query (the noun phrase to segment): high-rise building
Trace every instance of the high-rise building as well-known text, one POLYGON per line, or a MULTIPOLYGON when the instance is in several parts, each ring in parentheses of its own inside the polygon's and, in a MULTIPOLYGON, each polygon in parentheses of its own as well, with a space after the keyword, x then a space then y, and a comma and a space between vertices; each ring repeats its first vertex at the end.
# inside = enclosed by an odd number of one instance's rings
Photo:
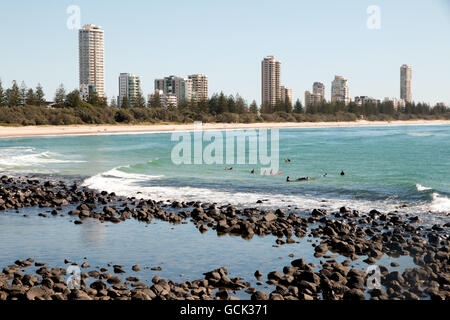
POLYGON ((320 105, 323 100, 322 95, 317 93, 312 93, 309 91, 305 91, 305 98, 304 103, 306 108, 312 106, 316 106, 320 105))
POLYGON ((190 75, 189 74, 188 79, 192 80, 192 98, 195 102, 196 101, 208 100, 208 78, 206 75, 198 74, 193 74, 195 75, 190 75))
POLYGON ((335 78, 332 83, 331 96, 331 101, 334 102, 343 102, 346 104, 350 103, 349 89, 348 86, 348 80, 344 78, 341 76, 335 76, 335 78))
POLYGON ((291 88, 287 88, 283 86, 280 87, 281 97, 281 101, 284 102, 289 101, 289 102, 292 106, 292 90, 291 88))
POLYGON ((404 99, 406 103, 411 103, 412 101, 412 90, 411 86, 412 78, 412 67, 405 64, 401 66, 400 71, 400 99, 404 99))
POLYGON ((154 90, 156 91, 152 94, 148 94, 148 101, 149 107, 157 107, 153 105, 152 106, 152 101, 154 101, 155 97, 158 96, 160 104, 161 107, 166 108, 173 107, 177 107, 177 97, 174 95, 170 94, 166 94, 161 90, 154 90))
POLYGON ((104 78, 104 32, 101 27, 89 24, 83 26, 83 28, 79 30, 79 78, 80 90, 85 92, 90 90, 95 92, 100 97, 105 97, 104 87, 105 83, 104 78))
POLYGON ((183 101, 191 101, 192 97, 192 91, 193 83, 192 79, 188 79, 174 76, 166 77, 162 79, 155 79, 155 90, 162 90, 164 94, 169 95, 175 95, 178 102, 183 101))
POLYGON ((268 56, 262 60, 262 104, 274 105, 281 100, 280 73, 281 62, 275 60, 274 56, 268 56))
POLYGON ((122 107, 123 97, 127 97, 130 106, 134 106, 135 99, 141 94, 141 84, 140 77, 136 75, 129 73, 121 73, 119 77, 119 95, 117 101, 119 107, 122 107))
POLYGON ((325 85, 323 83, 319 82, 314 82, 313 85, 313 94, 317 94, 321 96, 324 101, 326 98, 325 89, 325 85))
POLYGON ((318 82, 314 82, 313 85, 313 89, 312 93, 309 91, 305 91, 305 99, 304 104, 305 102, 305 107, 312 106, 316 106, 320 104, 324 101, 325 101, 325 87, 323 83, 318 82))
POLYGON ((380 100, 377 99, 372 97, 366 96, 356 96, 354 100, 356 105, 361 106, 367 104, 374 104, 376 105, 380 103, 380 100))

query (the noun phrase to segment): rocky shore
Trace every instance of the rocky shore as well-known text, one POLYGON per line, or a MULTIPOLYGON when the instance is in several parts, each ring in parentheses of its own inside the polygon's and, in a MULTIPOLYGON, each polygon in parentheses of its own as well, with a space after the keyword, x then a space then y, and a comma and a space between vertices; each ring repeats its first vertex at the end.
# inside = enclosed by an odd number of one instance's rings
MULTIPOLYGON (((76 225, 82 224, 88 219, 96 219, 101 222, 120 223, 129 219, 135 219, 143 223, 149 223, 155 219, 175 224, 192 222, 201 233, 215 231, 218 235, 225 234, 239 235, 246 239, 256 236, 275 236, 275 247, 318 238, 319 243, 311 243, 316 258, 323 258, 319 264, 315 265, 301 258, 293 260, 281 271, 275 271, 264 274, 256 269, 255 277, 269 286, 269 291, 257 290, 247 281, 238 277, 230 278, 225 267, 205 273, 203 279, 179 283, 155 276, 149 286, 136 276, 123 279, 118 275, 126 272, 121 265, 112 265, 90 270, 88 262, 81 262, 80 287, 70 289, 66 282, 67 278, 66 269, 53 267, 33 259, 18 260, 12 265, 4 267, 0 276, 0 300, 96 300, 207 299, 236 299, 234 292, 244 290, 252 300, 305 300, 326 299, 330 300, 399 299, 415 300, 424 299, 450 300, 450 260, 449 231, 450 224, 428 226, 422 225, 420 217, 392 212, 384 213, 373 210, 367 213, 363 213, 343 207, 337 212, 328 212, 322 209, 314 209, 308 214, 302 215, 282 210, 265 210, 257 208, 237 208, 230 205, 221 206, 211 203, 164 201, 119 197, 112 193, 89 190, 74 183, 69 185, 62 181, 50 181, 32 177, 15 178, 4 176, 0 178, 0 213, 5 210, 15 211, 20 215, 20 209, 26 207, 48 208, 46 212, 38 213, 40 217, 70 215, 76 225), (415 266, 402 272, 389 270, 389 266, 379 266, 381 286, 371 289, 366 286, 373 275, 355 267, 352 263, 364 256, 366 265, 375 265, 384 254, 393 257, 409 255, 413 258, 415 266), (341 264, 333 259, 337 255, 347 257, 341 264), (36 268, 34 272, 26 272, 31 268, 36 268)), ((139 271, 140 266, 134 266, 133 271, 139 271)))

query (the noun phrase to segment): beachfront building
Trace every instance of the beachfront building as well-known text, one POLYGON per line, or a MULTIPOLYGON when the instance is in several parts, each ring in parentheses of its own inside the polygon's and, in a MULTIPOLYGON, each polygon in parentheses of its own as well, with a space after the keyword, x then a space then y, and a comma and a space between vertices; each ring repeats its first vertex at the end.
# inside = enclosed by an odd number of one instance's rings
POLYGON ((163 90, 154 90, 156 91, 152 94, 148 95, 148 101, 149 107, 160 107, 164 108, 177 107, 178 103, 178 100, 176 96, 172 94, 165 94, 163 90), (156 97, 158 98, 159 102, 159 106, 157 105, 152 105, 152 104, 156 99, 157 101, 156 97))
POLYGON ((323 83, 319 82, 314 82, 313 85, 313 94, 320 95, 321 99, 324 100, 326 99, 325 89, 325 85, 323 83))
POLYGON ((334 103, 338 102, 342 102, 346 104, 350 103, 351 100, 349 94, 348 80, 344 78, 341 76, 335 76, 334 80, 332 82, 331 97, 331 101, 334 103))
POLYGON ((411 88, 412 80, 412 67, 405 64, 401 66, 400 71, 400 99, 404 100, 408 103, 412 103, 412 86, 411 88))
POLYGON ((123 102, 124 97, 126 97, 128 101, 130 106, 133 106, 135 101, 137 97, 141 95, 141 84, 140 77, 134 74, 128 73, 121 73, 119 76, 119 95, 117 99, 118 106, 121 107, 123 102))
POLYGON ((199 101, 208 100, 208 78, 206 75, 200 74, 192 74, 194 75, 189 75, 188 77, 192 82, 192 98, 193 100, 198 102, 199 101))
POLYGON ((312 106, 316 106, 320 105, 323 100, 322 95, 314 93, 312 93, 309 91, 305 91, 304 103, 306 108, 312 106))
POLYGON ((376 105, 380 103, 380 100, 377 99, 372 97, 366 96, 356 96, 354 100, 355 104, 359 106, 366 104, 376 104, 376 105))
POLYGON ((281 90, 280 81, 281 73, 280 75, 281 62, 277 61, 274 56, 268 56, 263 59, 261 66, 262 84, 262 105, 274 105, 281 100, 281 90))
POLYGON ((105 97, 104 87, 105 83, 104 78, 104 32, 100 26, 96 26, 91 24, 83 25, 83 28, 79 30, 79 83, 80 91, 88 92, 91 91, 95 92, 99 97, 105 97))
POLYGON ((314 82, 313 85, 313 90, 312 92, 308 91, 305 91, 305 95, 304 100, 305 107, 312 106, 317 106, 321 104, 323 102, 325 102, 325 85, 322 83, 318 82, 314 82))
POLYGON ((405 101, 406 100, 401 99, 385 97, 383 102, 388 103, 392 103, 393 108, 397 111, 398 110, 402 110, 404 109, 406 104, 405 101))
POLYGON ((291 106, 293 104, 292 95, 292 88, 287 88, 283 86, 282 85, 280 89, 281 93, 281 101, 284 103, 288 102, 291 106))
POLYGON ((177 97, 177 102, 184 101, 191 101, 192 97, 193 80, 191 79, 184 78, 173 76, 166 77, 162 79, 155 79, 155 90, 162 90, 165 95, 173 95, 177 97))

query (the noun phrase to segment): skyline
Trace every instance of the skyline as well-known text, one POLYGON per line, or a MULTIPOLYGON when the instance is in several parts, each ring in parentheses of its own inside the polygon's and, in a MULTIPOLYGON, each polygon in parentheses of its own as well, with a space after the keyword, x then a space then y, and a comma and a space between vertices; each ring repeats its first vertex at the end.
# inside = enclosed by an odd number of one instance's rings
POLYGON ((172 5, 136 2, 134 6, 126 7, 101 1, 91 4, 85 1, 62 1, 58 6, 47 2, 25 4, 32 10, 22 12, 23 0, 12 3, 2 3, 0 20, 5 30, 13 30, 5 35, 9 48, 0 52, 0 59, 9 63, 1 67, 0 77, 5 87, 10 86, 12 80, 23 81, 31 88, 40 82, 44 88, 47 100, 52 100, 57 87, 62 82, 68 91, 78 87, 78 29, 69 30, 65 23, 70 15, 65 12, 70 4, 79 5, 81 12, 81 25, 92 23, 101 26, 105 32, 105 91, 109 100, 118 95, 117 78, 120 73, 133 73, 141 77, 144 96, 154 91, 153 80, 172 74, 179 75, 199 73, 208 75, 211 94, 222 91, 227 94, 240 93, 249 103, 254 100, 261 104, 260 63, 262 57, 272 55, 282 62, 282 82, 293 89, 293 101, 299 99, 304 102, 303 94, 315 82, 323 82, 329 89, 335 75, 340 75, 349 80, 350 97, 364 96, 400 98, 400 84, 399 65, 410 64, 414 69, 412 90, 414 102, 450 103, 449 81, 450 63, 449 59, 450 45, 444 41, 450 34, 450 6, 447 1, 434 1, 425 5, 416 1, 393 4, 383 1, 377 1, 381 11, 381 30, 371 30, 366 27, 368 1, 352 1, 339 5, 326 0, 320 4, 281 2, 278 6, 289 5, 293 10, 284 13, 291 19, 277 20, 273 30, 264 25, 264 17, 273 13, 267 2, 250 1, 239 5, 240 10, 233 10, 235 1, 216 4, 206 4, 199 1, 189 6, 177 0, 172 5), (163 26, 157 21, 166 18, 169 11, 174 19, 163 26), (200 16, 209 28, 197 29, 200 16), (196 41, 187 36, 190 28, 195 29, 196 41), (202 15, 206 11, 222 13, 213 17, 202 15), (124 16, 119 24, 116 19, 119 9, 124 16), (148 12, 149 18, 140 20, 141 11, 148 12), (339 41, 333 38, 343 33, 347 36, 339 41), (308 9, 313 19, 298 9, 308 9), (242 25, 251 23, 253 28, 241 29, 242 25), (274 37, 282 29, 287 35, 274 37), (300 32, 299 36, 292 37, 293 29, 300 32), (332 11, 339 12, 339 17, 333 16, 332 11), (293 18, 300 16, 305 19, 298 21, 293 18), (58 41, 52 41, 50 35, 57 37, 58 41), (100 9, 107 8, 108 15, 100 9), (17 13, 23 18, 17 20, 17 13), (159 28, 165 32, 155 32, 159 28))

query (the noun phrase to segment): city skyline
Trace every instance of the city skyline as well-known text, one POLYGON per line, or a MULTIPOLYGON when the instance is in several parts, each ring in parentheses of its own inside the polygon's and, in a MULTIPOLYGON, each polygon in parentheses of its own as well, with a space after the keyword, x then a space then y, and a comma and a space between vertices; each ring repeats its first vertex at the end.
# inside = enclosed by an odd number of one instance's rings
MULTIPOLYGON (((293 89, 293 102, 299 98, 303 102, 303 94, 315 80, 325 83, 328 88, 335 75, 341 75, 350 80, 351 98, 358 96, 389 97, 400 98, 398 67, 404 64, 413 66, 414 72, 412 87, 414 101, 432 103, 443 102, 449 105, 448 78, 450 44, 437 39, 447 39, 450 32, 450 13, 444 1, 434 1, 424 4, 417 1, 401 1, 395 4, 380 1, 379 5, 382 13, 381 30, 369 30, 366 25, 367 16, 366 9, 371 3, 364 1, 347 3, 340 17, 333 16, 337 4, 327 0, 321 5, 283 1, 291 7, 289 19, 279 20, 273 32, 264 27, 259 31, 237 29, 250 21, 257 27, 262 25, 260 19, 272 12, 265 2, 239 4, 238 11, 234 10, 233 3, 205 4, 205 9, 197 3, 186 5, 150 4, 139 2, 129 8, 121 6, 126 23, 120 26, 114 25, 114 18, 119 17, 118 5, 106 4, 111 16, 102 14, 106 2, 100 0, 94 4, 84 1, 77 1, 81 14, 81 25, 92 23, 101 26, 105 32, 105 91, 109 100, 118 96, 117 76, 124 72, 137 74, 141 77, 143 94, 153 93, 153 80, 168 74, 190 74, 197 73, 209 75, 209 94, 222 91, 227 94, 239 93, 250 103, 254 98, 260 105, 260 58, 267 55, 275 55, 284 65, 281 82, 293 89), (181 38, 184 32, 173 37, 170 42, 158 42, 166 31, 170 33, 189 20, 190 27, 195 28, 200 23, 189 18, 201 16, 205 10, 213 11, 221 7, 223 12, 215 19, 206 18, 210 31, 202 30, 199 36, 204 37, 202 43, 190 44, 181 38), (130 40, 137 46, 125 45, 121 39, 137 26, 131 19, 133 13, 139 15, 139 8, 150 10, 153 20, 133 19, 142 24, 141 32, 130 33, 130 40), (158 24, 169 13, 181 18, 159 35, 158 24), (286 28, 291 29, 290 36, 300 34, 287 42, 285 36, 279 36, 279 31, 286 28), (304 9, 310 9, 310 13, 321 13, 320 19, 313 20, 304 16, 304 9), (340 43, 332 36, 344 31, 347 39, 340 43), (152 38, 144 38, 147 29, 152 31, 152 38), (412 21, 411 15, 417 18, 421 15, 430 20, 423 19, 412 21), (225 13, 232 13, 230 20, 222 18, 225 13), (431 52, 426 47, 440 48, 431 52), (324 36, 327 41, 316 41, 324 36)), ((77 65, 77 30, 67 29, 66 21, 70 15, 65 11, 71 3, 62 1, 59 5, 25 3, 39 19, 20 9, 24 2, 19 0, 15 3, 1 3, 1 13, 9 12, 1 20, 7 30, 18 25, 14 18, 22 14, 25 25, 14 38, 8 32, 6 38, 9 48, 0 53, 0 57, 9 61, 2 68, 0 76, 4 86, 9 86, 12 80, 25 81, 27 86, 34 87, 39 81, 43 85, 47 100, 52 100, 57 87, 63 82, 67 90, 78 88, 77 65), (39 34, 47 34, 51 40, 46 41, 44 47, 40 47, 34 42, 40 39, 39 34), (35 27, 25 27, 34 23, 35 27), (39 52, 30 48, 40 48, 39 52), (38 56, 34 60, 30 55, 38 56), (47 19, 46 23, 38 22, 47 19)))

